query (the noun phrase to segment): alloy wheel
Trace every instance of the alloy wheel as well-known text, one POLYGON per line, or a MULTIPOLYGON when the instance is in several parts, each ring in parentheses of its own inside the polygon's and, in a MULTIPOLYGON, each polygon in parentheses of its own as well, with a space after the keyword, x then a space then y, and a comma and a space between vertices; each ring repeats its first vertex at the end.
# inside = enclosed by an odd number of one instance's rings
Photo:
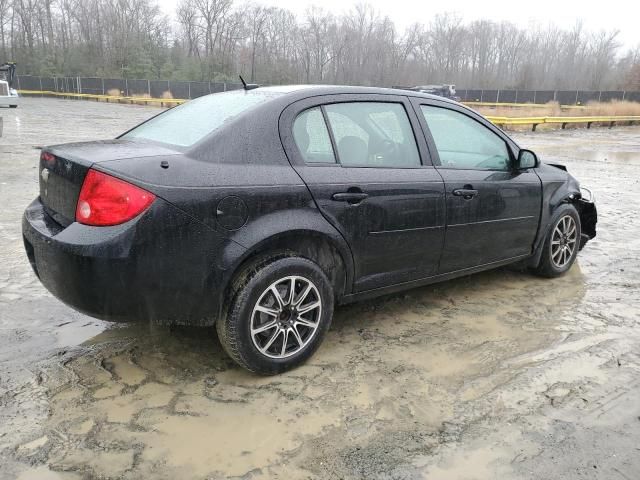
POLYGON ((318 289, 311 280, 301 276, 287 276, 276 281, 266 288, 254 306, 251 317, 251 336, 254 346, 264 355, 271 358, 282 359, 294 355, 304 349, 311 341, 317 332, 322 313, 322 302, 318 289))
POLYGON ((551 243, 551 260, 555 267, 560 268, 564 268, 572 259, 577 243, 577 226, 573 216, 567 215, 560 219, 553 232, 551 243))

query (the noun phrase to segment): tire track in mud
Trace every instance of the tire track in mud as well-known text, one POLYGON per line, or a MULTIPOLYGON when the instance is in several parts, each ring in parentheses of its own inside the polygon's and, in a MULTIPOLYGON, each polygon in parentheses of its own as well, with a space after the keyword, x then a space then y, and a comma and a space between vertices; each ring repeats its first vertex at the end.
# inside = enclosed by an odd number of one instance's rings
MULTIPOLYGON (((456 415, 448 406, 456 402, 455 393, 474 372, 479 376, 491 361, 496 364, 503 358, 492 351, 498 347, 508 354, 515 348, 515 340, 495 340, 495 336, 513 336, 522 331, 521 319, 547 313, 548 305, 533 305, 530 312, 518 312, 510 308, 499 316, 506 323, 490 323, 484 332, 482 325, 496 317, 496 310, 477 306, 478 298, 484 296, 485 291, 465 280, 466 285, 452 284, 451 289, 441 288, 432 297, 427 289, 424 296, 405 295, 400 302, 395 298, 380 300, 374 309, 358 306, 340 311, 335 334, 337 343, 331 355, 321 357, 311 372, 294 372, 281 378, 261 380, 241 375, 220 356, 213 389, 221 393, 216 400, 228 406, 227 416, 242 404, 267 403, 267 410, 282 405, 295 406, 301 397, 309 405, 320 402, 341 419, 336 426, 330 417, 314 418, 327 428, 318 438, 326 438, 332 449, 338 447, 340 438, 365 440, 359 450, 345 453, 345 461, 355 461, 376 445, 376 438, 401 438, 424 439, 435 448, 444 437, 450 441, 458 426, 450 422, 443 429, 442 420, 456 415), (462 337, 480 328, 486 338, 475 339, 475 347, 460 361, 455 359, 469 349, 469 343, 454 339, 451 328, 462 337), (372 358, 371 344, 391 356, 387 358, 372 358), (426 388, 416 391, 406 390, 417 378, 421 379, 426 388), (388 376, 396 380, 391 388, 378 386, 388 376), (424 328, 425 315, 433 321, 433 328, 427 333, 424 328), (478 310, 475 321, 469 321, 469 308, 478 310), (463 299, 457 307, 451 306, 452 295, 463 299), (361 317, 364 312, 370 317, 350 321, 354 316, 361 317), (417 422, 423 424, 422 430, 413 431, 417 422), (407 425, 406 430, 398 430, 397 424, 407 425), (423 406, 427 399, 432 406, 423 406)), ((89 393, 78 392, 77 402, 64 403, 55 408, 50 423, 62 431, 91 417, 99 427, 86 435, 105 433, 123 435, 140 430, 146 432, 169 417, 194 416, 204 420, 212 414, 211 396, 194 391, 189 379, 198 377, 198 384, 210 380, 211 367, 197 370, 180 368, 174 363, 180 351, 193 351, 193 345, 174 346, 176 357, 169 355, 160 370, 156 364, 152 371, 179 371, 179 378, 169 381, 171 388, 182 390, 174 404, 148 408, 136 404, 135 393, 156 374, 140 367, 157 350, 167 352, 168 345, 147 345, 137 339, 123 350, 102 343, 98 357, 85 353, 65 364, 81 379, 68 382, 67 390, 73 391, 77 383, 88 389, 89 393), (96 400, 96 392, 117 385, 110 395, 96 400), (69 417, 68 410, 82 411, 87 401, 87 410, 77 418, 69 417), (91 412, 91 407, 106 400, 105 407, 91 412), (95 369, 104 366, 109 375, 103 377, 95 369), (127 428, 116 428, 115 424, 125 424, 127 428), (55 410, 63 415, 56 421, 55 410), (124 403, 116 400, 128 396, 124 403)), ((50 461, 52 467, 66 470, 78 463, 79 472, 105 472, 94 462, 87 471, 83 457, 56 457, 54 452, 50 461)), ((515 273, 486 274, 503 287, 528 277, 515 273)), ((290 443, 293 449, 282 454, 282 459, 293 453, 295 458, 306 451, 305 443, 290 443)), ((283 463, 276 457, 265 458, 265 471, 278 471, 283 463)), ((288 422, 277 434, 285 437, 297 420, 282 416, 281 420, 288 422)), ((111 445, 109 452, 119 451, 128 442, 122 439, 111 445)), ((549 291, 549 304, 557 305, 558 299, 549 291)), ((394 449, 396 457, 406 450, 406 446, 394 449)), ((225 474, 242 472, 231 465, 225 474)), ((180 429, 180 420, 172 424, 174 432, 180 429)), ((56 450, 65 451, 69 446, 61 443, 56 450)), ((392 456, 377 466, 391 463, 392 456)), ((528 326, 529 331, 546 328, 528 326)), ((171 338, 162 338, 161 342, 173 342, 171 338)), ((129 469, 146 468, 135 464, 129 469)), ((260 418, 249 419, 258 425, 260 418)), ((424 452, 414 447, 415 455, 424 452)), ((303 437, 309 436, 310 431, 303 431, 303 437)), ((54 408, 58 395, 53 395, 54 408)))

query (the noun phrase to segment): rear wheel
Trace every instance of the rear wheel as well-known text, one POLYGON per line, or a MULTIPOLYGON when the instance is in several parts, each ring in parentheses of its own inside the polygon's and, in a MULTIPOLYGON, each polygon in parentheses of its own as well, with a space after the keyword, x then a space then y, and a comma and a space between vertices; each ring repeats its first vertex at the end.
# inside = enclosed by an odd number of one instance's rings
POLYGON ((262 374, 275 374, 291 369, 307 360, 317 349, 330 325, 333 312, 333 293, 327 277, 317 265, 309 260, 297 257, 285 257, 253 268, 241 275, 244 280, 237 286, 227 318, 217 321, 217 330, 222 345, 234 361, 251 371, 262 374))
POLYGON ((543 252, 539 266, 534 270, 537 274, 547 277, 555 277, 563 274, 570 269, 576 258, 579 249, 581 230, 580 219, 578 213, 573 205, 567 204, 562 206, 560 212, 552 226, 547 234, 543 248, 543 252))
POLYGON ((17 108, 18 105, 10 105, 10 108, 17 108))

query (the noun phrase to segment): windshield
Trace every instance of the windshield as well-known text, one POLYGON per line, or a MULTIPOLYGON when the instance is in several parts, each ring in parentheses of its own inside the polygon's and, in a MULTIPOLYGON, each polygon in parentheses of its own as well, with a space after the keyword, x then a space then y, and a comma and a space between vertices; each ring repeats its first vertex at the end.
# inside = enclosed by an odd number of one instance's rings
POLYGON ((141 138, 184 147, 191 146, 232 119, 255 106, 281 94, 282 93, 237 90, 235 91, 209 95, 187 102, 168 111, 152 119, 124 134, 121 138, 141 138))

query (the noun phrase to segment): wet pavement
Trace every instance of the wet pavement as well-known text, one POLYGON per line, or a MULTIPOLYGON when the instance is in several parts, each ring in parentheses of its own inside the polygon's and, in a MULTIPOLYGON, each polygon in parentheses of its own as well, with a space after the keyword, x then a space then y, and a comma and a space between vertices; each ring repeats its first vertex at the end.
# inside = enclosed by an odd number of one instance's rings
POLYGON ((304 366, 281 376, 265 378, 253 376, 236 367, 223 353, 212 329, 170 329, 143 325, 116 325, 86 317, 64 306, 44 290, 32 272, 22 248, 20 220, 23 209, 37 194, 37 145, 112 137, 156 112, 157 108, 47 99, 24 99, 17 110, 1 109, 5 130, 0 142, 0 374, 0 479, 191 478, 500 479, 640 479, 640 222, 637 195, 640 184, 640 126, 516 134, 519 144, 535 150, 545 161, 562 163, 597 195, 600 218, 598 237, 580 253, 577 264, 562 278, 547 280, 509 269, 501 269, 337 309, 333 326, 316 355, 304 366))

